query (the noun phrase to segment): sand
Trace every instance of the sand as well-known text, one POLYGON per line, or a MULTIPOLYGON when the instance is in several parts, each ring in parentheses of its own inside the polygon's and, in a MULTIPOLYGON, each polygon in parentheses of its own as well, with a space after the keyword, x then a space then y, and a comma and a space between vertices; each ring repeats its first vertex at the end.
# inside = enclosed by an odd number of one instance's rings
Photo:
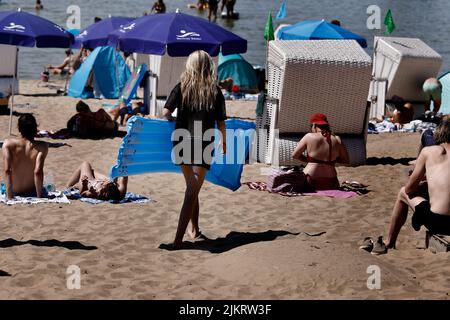
MULTIPOLYGON (((146 204, 104 205, 94 206, 74 201, 70 205, 0 206, 0 299, 418 299, 448 299, 450 290, 449 254, 434 254, 424 248, 425 232, 414 232, 408 221, 399 238, 397 249, 386 255, 376 257, 358 249, 357 243, 366 236, 378 237, 386 232, 397 191, 405 181, 407 169, 405 162, 416 155, 419 133, 372 135, 368 137, 369 165, 354 168, 338 167, 340 179, 355 180, 369 185, 370 194, 347 200, 311 197, 289 198, 248 189, 245 185, 234 193, 209 183, 205 184, 200 196, 201 206, 200 223, 203 233, 212 240, 197 245, 198 250, 171 252, 159 249, 159 245, 173 240, 184 191, 184 180, 180 174, 148 174, 130 178, 129 190, 151 197, 157 202, 146 204), (81 271, 81 290, 68 290, 66 270, 71 265, 78 265, 81 271), (367 268, 373 264, 381 269, 381 290, 367 289, 367 268), (321 236, 310 237, 303 233, 327 232, 321 236)), ((71 172, 84 160, 92 162, 96 170, 106 173, 115 161, 121 138, 98 140, 47 140, 54 144, 48 155, 45 170, 52 173, 59 188, 63 188, 71 172)), ((54 96, 55 90, 39 87, 37 81, 21 81, 21 91, 29 94, 16 96, 17 113, 31 112, 36 116, 42 130, 57 130, 63 128, 74 111, 76 99, 54 96)), ((227 106, 229 115, 253 119, 255 102, 229 102, 227 106)), ((260 175, 263 164, 245 166, 242 181, 264 181, 265 177, 260 175)), ((8 116, 0 116, 0 129, 2 140, 7 137, 8 116)), ((89 100, 94 109, 107 101, 89 100)), ((14 116, 14 128, 18 120, 14 116)))

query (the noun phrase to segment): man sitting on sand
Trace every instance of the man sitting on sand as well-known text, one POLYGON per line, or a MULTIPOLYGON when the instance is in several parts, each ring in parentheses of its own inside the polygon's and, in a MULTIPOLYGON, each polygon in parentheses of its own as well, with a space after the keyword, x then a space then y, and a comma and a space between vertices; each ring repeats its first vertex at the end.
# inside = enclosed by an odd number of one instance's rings
POLYGON ((125 196, 127 191, 128 177, 123 177, 110 181, 106 176, 99 173, 95 173, 90 163, 84 161, 77 170, 72 175, 67 184, 67 188, 77 187, 80 191, 81 196, 91 198, 107 201, 110 200, 121 201, 125 196))
POLYGON ((372 254, 381 254, 386 253, 389 248, 395 248, 396 241, 402 227, 406 222, 409 207, 413 210, 412 223, 414 230, 419 231, 421 226, 425 226, 430 232, 437 234, 450 234, 450 197, 449 193, 450 187, 450 121, 443 121, 436 130, 434 137, 437 145, 423 148, 416 162, 414 170, 405 186, 401 188, 393 210, 392 218, 389 230, 387 241, 383 244, 381 236, 372 251, 372 254), (428 194, 422 190, 426 182, 428 194))
POLYGON ((32 114, 24 114, 19 117, 18 124, 19 131, 22 137, 17 139, 6 139, 3 145, 2 150, 4 161, 4 165, 6 193, 8 199, 13 199, 13 195, 22 196, 31 196, 40 198, 46 195, 43 185, 44 171, 44 164, 48 151, 48 143, 34 140, 38 131, 36 120, 32 114))

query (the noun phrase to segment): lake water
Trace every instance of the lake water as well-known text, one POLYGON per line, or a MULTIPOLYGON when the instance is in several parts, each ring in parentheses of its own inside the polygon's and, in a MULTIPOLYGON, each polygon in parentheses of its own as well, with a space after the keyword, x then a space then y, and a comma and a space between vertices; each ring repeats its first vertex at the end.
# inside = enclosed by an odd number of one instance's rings
MULTIPOLYGON (((448 21, 450 17, 450 0, 445 0, 328 0, 287 0, 287 18, 280 21, 275 21, 275 27, 280 23, 292 24, 307 19, 324 19, 328 20, 337 19, 341 21, 342 26, 365 37, 369 41, 368 53, 372 55, 373 36, 384 34, 382 30, 368 30, 366 26, 367 15, 366 11, 368 6, 374 4, 379 6, 382 10, 382 21, 388 8, 391 9, 397 29, 393 32, 393 36, 420 38, 443 56, 444 62, 441 73, 450 69, 450 30, 448 21)), ((272 10, 274 17, 282 0, 238 0, 235 8, 240 14, 241 19, 233 21, 218 20, 219 24, 248 40, 248 51, 245 57, 252 64, 264 64, 265 56, 265 44, 263 36, 268 11, 272 10)), ((153 0, 145 0, 113 1, 109 0, 43 0, 45 9, 39 14, 65 27, 67 18, 66 10, 69 5, 77 4, 81 9, 82 28, 86 27, 93 22, 95 16, 106 17, 110 15, 141 16, 144 11, 150 11, 153 0)), ((45 64, 58 64, 64 59, 64 49, 40 49, 20 48, 19 74, 21 78, 38 78, 45 64)), ((188 4, 197 0, 165 0, 168 11, 174 11, 178 8, 185 13, 206 17, 206 13, 201 13, 196 10, 186 8, 188 4)), ((20 7, 25 11, 34 12, 34 0, 15 1, 11 0, 2 0, 0 4, 0 10, 8 10, 20 7)))

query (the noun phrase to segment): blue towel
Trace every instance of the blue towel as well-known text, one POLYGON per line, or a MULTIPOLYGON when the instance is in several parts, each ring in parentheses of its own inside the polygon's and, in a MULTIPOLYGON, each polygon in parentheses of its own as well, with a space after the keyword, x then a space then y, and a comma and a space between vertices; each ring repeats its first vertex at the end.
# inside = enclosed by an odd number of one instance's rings
POLYGON ((98 204, 108 203, 113 204, 136 203, 147 203, 154 202, 153 200, 141 195, 136 194, 127 192, 123 200, 119 201, 110 200, 106 201, 96 199, 81 197, 79 190, 75 188, 71 188, 64 191, 63 193, 70 199, 75 200, 79 200, 83 202, 95 205, 98 204))

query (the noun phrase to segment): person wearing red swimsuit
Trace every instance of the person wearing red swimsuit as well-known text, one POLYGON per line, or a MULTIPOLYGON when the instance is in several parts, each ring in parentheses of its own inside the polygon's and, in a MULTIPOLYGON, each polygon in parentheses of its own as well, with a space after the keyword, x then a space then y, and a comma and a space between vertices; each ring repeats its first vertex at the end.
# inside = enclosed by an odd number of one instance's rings
POLYGON ((335 167, 335 163, 340 163, 345 164, 349 163, 349 159, 347 151, 340 138, 332 133, 329 122, 324 114, 317 113, 312 116, 310 120, 312 132, 307 134, 301 139, 293 153, 292 157, 303 162, 307 163, 304 172, 307 177, 307 181, 310 187, 315 190, 334 190, 339 189, 340 185, 335 167), (304 153, 306 150, 306 156, 304 153))

